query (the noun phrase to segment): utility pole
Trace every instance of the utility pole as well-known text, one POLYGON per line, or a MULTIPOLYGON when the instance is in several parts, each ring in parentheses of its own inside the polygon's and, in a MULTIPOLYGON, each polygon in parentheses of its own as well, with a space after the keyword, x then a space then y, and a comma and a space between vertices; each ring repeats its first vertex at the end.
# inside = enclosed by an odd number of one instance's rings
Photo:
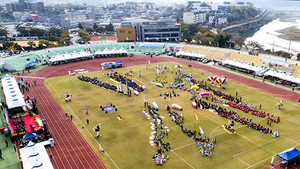
POLYGON ((288 54, 290 50, 291 41, 291 39, 289 43, 288 54))

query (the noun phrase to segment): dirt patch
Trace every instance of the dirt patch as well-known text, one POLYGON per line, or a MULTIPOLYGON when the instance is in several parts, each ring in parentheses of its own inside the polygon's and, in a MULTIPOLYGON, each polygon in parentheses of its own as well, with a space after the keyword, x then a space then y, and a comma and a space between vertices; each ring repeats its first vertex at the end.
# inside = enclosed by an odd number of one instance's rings
POLYGON ((300 29, 299 29, 295 26, 291 26, 293 27, 289 27, 281 30, 275 31, 280 33, 282 34, 277 37, 287 40, 295 41, 300 42, 300 29))

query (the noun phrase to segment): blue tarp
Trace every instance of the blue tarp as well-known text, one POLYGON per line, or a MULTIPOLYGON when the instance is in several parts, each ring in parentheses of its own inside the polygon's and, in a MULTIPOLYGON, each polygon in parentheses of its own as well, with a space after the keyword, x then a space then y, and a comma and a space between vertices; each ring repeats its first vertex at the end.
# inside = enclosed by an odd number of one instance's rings
POLYGON ((122 62, 113 62, 101 64, 103 67, 112 66, 122 65, 125 64, 125 63, 121 61, 122 62))
POLYGON ((115 65, 121 65, 125 64, 125 63, 121 61, 122 62, 116 62, 115 65))
POLYGON ((33 66, 37 64, 36 62, 31 62, 26 65, 27 66, 33 66))
POLYGON ((105 106, 107 107, 103 107, 104 110, 108 112, 112 111, 116 111, 115 110, 114 108, 110 106, 105 106))
POLYGON ((159 48, 163 48, 164 46, 164 44, 156 43, 158 44, 144 43, 139 46, 141 47, 148 47, 159 48))
POLYGON ((104 67, 116 65, 113 63, 106 63, 102 65, 104 67))
POLYGON ((279 157, 287 161, 288 161, 300 155, 300 151, 298 149, 294 148, 290 148, 290 149, 284 151, 276 155, 279 157))
POLYGON ((35 133, 29 133, 25 135, 24 134, 23 139, 28 139, 32 138, 37 137, 37 134, 35 133))

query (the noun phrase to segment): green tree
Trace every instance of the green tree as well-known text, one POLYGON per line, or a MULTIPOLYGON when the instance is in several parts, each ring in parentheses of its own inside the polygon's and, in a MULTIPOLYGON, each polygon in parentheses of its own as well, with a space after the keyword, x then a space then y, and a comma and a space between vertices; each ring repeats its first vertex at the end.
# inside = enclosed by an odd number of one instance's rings
POLYGON ((80 38, 82 39, 82 40, 86 42, 90 41, 92 39, 88 36, 84 36, 80 38))
POLYGON ((86 32, 90 33, 95 31, 94 30, 94 29, 90 27, 86 27, 88 28, 85 28, 86 32))
POLYGON ((244 40, 245 42, 244 38, 243 38, 239 36, 233 36, 232 39, 232 41, 236 42, 240 47, 243 45, 244 45, 244 40))
POLYGON ((87 36, 89 35, 85 32, 85 31, 81 29, 81 30, 78 31, 78 33, 80 37, 87 36))
POLYGON ((78 28, 83 30, 84 28, 80 22, 78 25, 78 28))
POLYGON ((0 36, 6 36, 8 33, 9 32, 5 29, 0 28, 0 36))
POLYGON ((30 36, 28 35, 33 36, 43 36, 45 35, 45 31, 42 29, 35 28, 29 27, 19 27, 18 30, 20 32, 21 36, 30 36), (29 31, 27 30, 28 28, 29 30, 29 31))
POLYGON ((36 45, 34 41, 28 41, 27 43, 30 48, 33 49, 32 45, 33 46, 35 47, 36 45))
POLYGON ((47 48, 49 45, 49 41, 48 40, 40 39, 39 38, 39 43, 38 44, 40 49, 47 48), (44 46, 45 43, 46 46, 44 46))
POLYGON ((54 35, 50 35, 49 40, 50 41, 59 41, 60 39, 60 37, 54 35))
POLYGON ((69 32, 67 31, 63 31, 63 32, 59 41, 60 41, 60 43, 67 45, 69 45, 71 40, 70 35, 69 37, 69 32))
POLYGON ((98 26, 96 23, 94 23, 93 27, 94 31, 98 26))
POLYGON ((96 32, 100 33, 104 31, 104 28, 102 27, 96 27, 98 28, 94 29, 96 32))
POLYGON ((60 37, 63 31, 63 30, 55 28, 56 27, 51 27, 53 28, 49 29, 47 33, 51 36, 52 35, 54 35, 60 37))
POLYGON ((105 26, 105 31, 112 31, 110 32, 114 31, 114 28, 111 22, 110 23, 110 24, 105 26))

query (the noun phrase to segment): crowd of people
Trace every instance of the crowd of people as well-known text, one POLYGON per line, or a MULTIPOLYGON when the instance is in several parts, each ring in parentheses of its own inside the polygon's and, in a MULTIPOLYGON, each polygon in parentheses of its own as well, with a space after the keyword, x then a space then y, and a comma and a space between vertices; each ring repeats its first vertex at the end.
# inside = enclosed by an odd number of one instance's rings
POLYGON ((129 85, 127 86, 130 87, 139 92, 143 92, 145 88, 125 76, 118 74, 116 73, 118 72, 113 72, 115 73, 109 73, 110 78, 114 79, 116 81, 121 83, 125 85, 129 85))
POLYGON ((82 81, 88 82, 88 83, 96 85, 100 87, 102 87, 108 90, 116 92, 117 91, 117 87, 114 85, 112 85, 106 82, 101 82, 101 80, 98 80, 97 77, 92 78, 87 76, 85 76, 81 75, 83 76, 78 76, 78 79, 82 81))
POLYGON ((251 113, 251 114, 259 117, 264 117, 262 118, 266 117, 266 113, 263 111, 259 111, 257 110, 255 104, 253 107, 253 105, 249 103, 248 106, 246 102, 243 103, 239 102, 241 103, 230 102, 226 102, 226 104, 233 108, 239 109, 240 110, 246 113, 252 112, 251 113))
MULTIPOLYGON (((165 129, 163 124, 163 120, 159 113, 154 110, 154 109, 149 106, 151 105, 147 103, 148 109, 149 114, 150 114, 154 121, 155 130, 154 141, 154 142, 158 148, 157 151, 157 153, 153 156, 153 160, 157 163, 155 164, 159 164, 163 165, 164 162, 168 159, 164 154, 165 152, 170 150, 171 146, 169 142, 168 141, 166 142, 164 141, 164 137, 165 135, 168 136, 168 129, 165 129)), ((146 104, 145 105, 146 107, 146 104)))
POLYGON ((210 140, 209 137, 203 136, 203 135, 200 131, 200 129, 198 133, 200 135, 198 136, 197 137, 197 133, 195 129, 193 130, 187 129, 184 125, 184 116, 181 115, 183 114, 178 114, 177 112, 169 110, 169 116, 172 117, 172 122, 173 120, 175 124, 180 126, 182 131, 182 132, 187 134, 187 136, 192 137, 195 142, 197 142, 198 147, 201 149, 200 151, 203 156, 209 156, 210 158, 211 152, 212 151, 210 151, 216 141, 217 140, 213 137, 210 144, 210 140), (209 152, 208 150, 209 148, 209 152))

